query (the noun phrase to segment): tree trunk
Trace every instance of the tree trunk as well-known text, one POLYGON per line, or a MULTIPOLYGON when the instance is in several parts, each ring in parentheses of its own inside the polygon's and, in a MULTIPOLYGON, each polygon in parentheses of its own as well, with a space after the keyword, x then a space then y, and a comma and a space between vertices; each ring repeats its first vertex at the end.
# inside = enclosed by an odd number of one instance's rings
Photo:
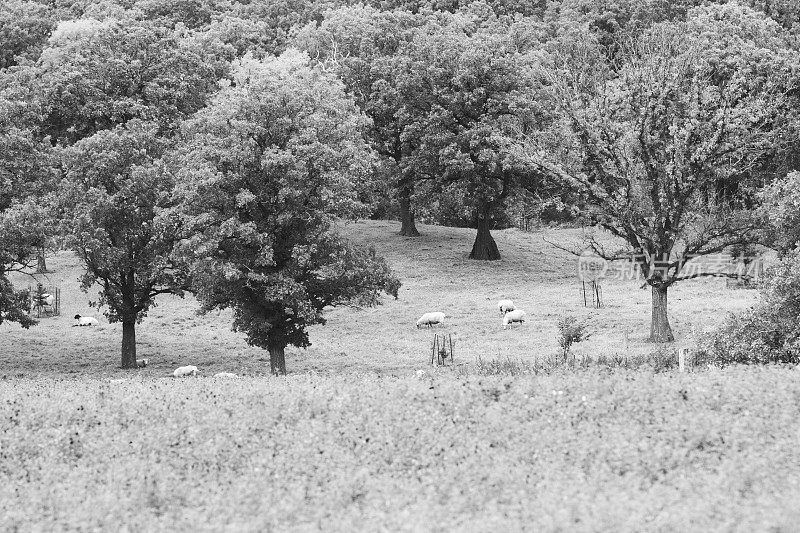
POLYGON ((477 222, 477 233, 472 250, 469 256, 470 259, 483 260, 497 260, 501 259, 498 247, 490 232, 492 222, 489 208, 485 208, 478 217, 477 222))
POLYGON ((411 191, 407 188, 402 188, 399 193, 399 197, 401 224, 400 236, 417 237, 421 235, 420 234, 415 225, 415 215, 411 203, 411 191))
POLYGON ((674 338, 667 314, 667 296, 668 286, 654 286, 652 288, 652 310, 651 331, 649 340, 652 342, 673 342, 674 338))
POLYGON ((270 342, 268 346, 268 350, 270 354, 270 359, 271 373, 274 375, 286 375, 285 354, 285 344, 280 342, 270 342))
POLYGON ((122 368, 129 369, 138 368, 137 361, 135 324, 135 320, 131 320, 129 321, 123 321, 122 350, 122 368))
POLYGON ((44 249, 37 249, 37 266, 36 273, 48 273, 46 262, 45 253, 44 249))

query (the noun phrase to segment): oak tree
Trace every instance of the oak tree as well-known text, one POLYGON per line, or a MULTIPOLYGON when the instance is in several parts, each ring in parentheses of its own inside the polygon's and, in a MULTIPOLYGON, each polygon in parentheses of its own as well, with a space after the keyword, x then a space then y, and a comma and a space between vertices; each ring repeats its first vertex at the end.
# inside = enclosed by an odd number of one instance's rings
MULTIPOLYGON (((723 252, 733 244, 746 244, 758 238, 761 222, 741 196, 747 191, 737 190, 732 201, 716 202, 708 197, 718 180, 745 174, 760 165, 789 127, 783 116, 790 106, 791 71, 797 60, 790 52, 763 49, 746 28, 730 41, 738 46, 732 54, 707 53, 709 42, 721 42, 720 28, 729 31, 724 16, 703 16, 716 9, 724 15, 728 9, 748 10, 739 6, 723 6, 697 12, 696 18, 686 23, 660 24, 621 44, 620 65, 610 65, 608 58, 590 37, 564 38, 550 68, 543 71, 551 101, 563 115, 559 153, 568 153, 556 162, 552 157, 556 150, 532 149, 543 168, 561 176, 565 188, 580 195, 586 217, 624 241, 626 254, 633 253, 652 290, 651 341, 660 342, 674 340, 667 313, 668 288, 681 280, 720 273, 713 271, 690 272, 684 268, 690 258, 723 252)), ((624 253, 606 249, 593 241, 595 251, 608 259, 621 258, 624 253)))
POLYGON ((410 67, 401 90, 412 113, 425 117, 409 136, 418 147, 402 164, 411 172, 434 179, 440 190, 463 199, 477 231, 470 259, 499 260, 501 255, 491 234, 495 219, 504 211, 509 195, 521 189, 534 190, 540 186, 543 175, 537 167, 530 166, 524 153, 525 131, 538 128, 541 109, 529 90, 528 56, 517 51, 511 29, 505 22, 467 12, 432 20, 418 30, 407 52, 410 58, 410 67))
POLYGON ((143 319, 159 294, 181 294, 187 282, 170 262, 173 241, 180 235, 173 219, 160 215, 170 207, 173 175, 159 160, 173 144, 182 119, 204 106, 209 95, 216 89, 219 70, 213 56, 214 44, 146 21, 110 19, 80 19, 59 24, 33 70, 38 88, 37 100, 42 114, 40 130, 57 147, 63 179, 57 197, 63 235, 85 265, 82 288, 87 291, 96 283, 101 286, 97 305, 106 307, 110 322, 122 322, 122 368, 136 368, 135 325, 143 319))
POLYGON ((413 113, 419 106, 409 105, 408 98, 413 99, 420 96, 411 92, 401 93, 401 87, 408 82, 402 78, 408 76, 408 61, 404 48, 414 38, 415 30, 424 22, 423 18, 406 11, 381 11, 375 8, 356 5, 329 11, 319 25, 312 23, 301 29, 295 42, 325 67, 337 73, 360 108, 371 120, 367 131, 371 146, 381 158, 382 170, 390 179, 399 207, 401 224, 400 235, 411 237, 420 236, 416 227, 413 199, 418 176, 403 163, 416 147, 407 136, 426 116, 413 113))
POLYGON ((365 120, 336 77, 312 66, 307 55, 291 50, 278 57, 258 60, 249 55, 236 64, 232 82, 185 125, 186 145, 180 152, 181 170, 176 192, 181 202, 181 221, 188 235, 176 249, 176 256, 186 264, 192 278, 192 289, 205 311, 229 308, 234 311, 233 329, 245 332, 248 343, 269 350, 272 373, 285 373, 285 346, 309 346, 307 326, 324 323, 324 309, 339 305, 368 305, 377 303, 380 290, 396 296, 400 284, 376 252, 346 242, 332 228, 337 217, 351 218, 364 212, 355 198, 355 180, 363 178, 373 157, 362 135, 365 120))
POLYGON ((111 130, 104 130, 78 142, 66 149, 63 158, 65 178, 60 188, 58 201, 62 207, 62 231, 68 238, 67 244, 76 252, 86 269, 80 284, 86 292, 96 284, 100 286, 98 299, 93 305, 106 308, 105 313, 110 322, 122 322, 121 367, 136 368, 136 324, 141 322, 160 294, 182 295, 188 284, 184 274, 170 261, 173 247, 181 232, 175 218, 165 215, 172 206, 173 176, 158 159, 164 153, 166 140, 158 135, 158 124, 132 120, 111 130))

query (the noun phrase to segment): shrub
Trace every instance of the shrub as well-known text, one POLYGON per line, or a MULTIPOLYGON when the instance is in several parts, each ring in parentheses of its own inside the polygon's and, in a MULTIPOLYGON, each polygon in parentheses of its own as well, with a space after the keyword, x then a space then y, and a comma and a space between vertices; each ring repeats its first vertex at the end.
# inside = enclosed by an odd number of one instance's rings
POLYGON ((587 331, 587 325, 573 316, 567 316, 561 318, 558 323, 559 336, 558 341, 563 350, 563 357, 565 360, 573 344, 588 339, 590 335, 587 331))
POLYGON ((702 362, 722 366, 738 363, 744 364, 793 363, 800 362, 800 275, 800 248, 790 253, 768 272, 767 279, 762 288, 762 302, 744 313, 730 316, 720 328, 703 341, 698 355, 702 362))
POLYGON ((659 344, 655 349, 651 351, 649 358, 649 362, 654 372, 662 372, 670 370, 676 367, 678 359, 677 351, 673 346, 666 344, 659 344))

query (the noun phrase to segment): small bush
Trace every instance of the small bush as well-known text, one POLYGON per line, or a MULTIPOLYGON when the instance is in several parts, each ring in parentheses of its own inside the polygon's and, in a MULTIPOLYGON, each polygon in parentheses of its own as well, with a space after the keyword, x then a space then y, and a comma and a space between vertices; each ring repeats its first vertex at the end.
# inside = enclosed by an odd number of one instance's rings
POLYGON ((563 350, 562 354, 565 361, 573 344, 588 339, 590 335, 587 330, 587 325, 573 316, 567 316, 561 318, 558 323, 559 336, 558 341, 563 350))
POLYGON ((665 344, 661 344, 650 353, 649 362, 652 367, 654 372, 663 372, 676 368, 678 363, 678 357, 677 350, 672 346, 665 344))

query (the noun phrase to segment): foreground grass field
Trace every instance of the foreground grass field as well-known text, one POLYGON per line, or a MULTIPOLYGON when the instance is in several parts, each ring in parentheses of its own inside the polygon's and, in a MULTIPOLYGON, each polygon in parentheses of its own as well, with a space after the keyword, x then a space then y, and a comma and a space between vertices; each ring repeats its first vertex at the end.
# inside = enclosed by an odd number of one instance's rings
POLYGON ((284 379, 133 379, 117 382, 95 379, 0 380, 0 531, 116 530, 142 531, 425 530, 507 531, 520 529, 553 531, 796 531, 800 520, 800 462, 796 447, 800 429, 800 381, 796 370, 735 368, 696 374, 600 372, 518 377, 454 376, 448 371, 417 377, 295 375, 284 379))

